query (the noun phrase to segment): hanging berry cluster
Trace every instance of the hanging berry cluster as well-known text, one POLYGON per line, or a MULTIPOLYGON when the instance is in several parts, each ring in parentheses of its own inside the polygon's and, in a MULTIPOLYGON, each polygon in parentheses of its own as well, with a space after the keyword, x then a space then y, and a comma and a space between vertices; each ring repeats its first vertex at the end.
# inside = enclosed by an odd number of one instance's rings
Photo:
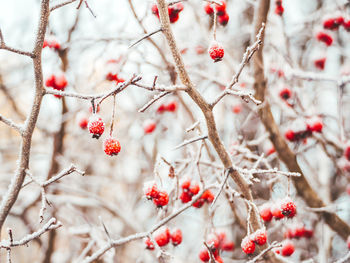
POLYGON ((285 231, 284 236, 286 238, 291 239, 293 238, 298 239, 303 237, 306 238, 311 238, 313 235, 313 230, 307 229, 302 225, 303 226, 298 226, 291 228, 289 228, 285 231))
POLYGON ((289 198, 285 198, 284 200, 280 200, 280 201, 274 204, 267 204, 263 205, 260 209, 260 215, 262 219, 266 222, 270 222, 274 217, 277 220, 284 218, 284 217, 291 218, 295 216, 297 211, 295 203, 289 198))
POLYGON ((156 184, 153 184, 152 186, 145 189, 145 194, 147 199, 149 200, 153 200, 153 203, 159 208, 160 208, 168 204, 169 200, 168 192, 159 190, 156 184))
MULTIPOLYGON (((179 198, 182 202, 183 203, 187 203, 191 201, 192 201, 193 196, 197 195, 199 193, 200 189, 199 185, 195 182, 190 180, 185 180, 181 185, 182 192, 179 198)), ((205 203, 212 203, 214 199, 214 196, 210 190, 206 190, 198 200, 194 203, 193 202, 193 206, 197 208, 201 208, 205 203)))
POLYGON ((226 26, 229 20, 229 16, 226 10, 226 1, 224 0, 222 0, 220 1, 221 5, 219 5, 215 3, 214 4, 208 3, 204 6, 204 10, 208 15, 213 16, 214 12, 214 8, 217 15, 217 20, 220 25, 225 26, 226 26))
MULTIPOLYGON (((216 233, 216 232, 209 236, 206 242, 210 249, 211 254, 213 255, 217 263, 218 262, 223 262, 222 258, 220 256, 221 251, 233 251, 235 247, 235 246, 234 242, 228 240, 225 232, 216 233)), ((210 255, 208 249, 204 248, 199 253, 199 259, 204 262, 209 262, 210 258, 210 255)))
MULTIPOLYGON (((169 18, 171 23, 175 23, 179 18, 179 14, 184 8, 183 4, 181 2, 179 3, 173 4, 168 6, 168 10, 169 18)), ((153 14, 157 16, 159 20, 159 12, 158 8, 156 4, 153 4, 151 9, 153 14)))
POLYGON ((307 138, 312 136, 313 132, 321 133, 323 128, 323 125, 321 121, 317 120, 315 121, 310 123, 306 123, 306 128, 302 130, 296 131, 291 130, 287 130, 285 134, 286 139, 292 142, 296 142, 307 139, 307 138))
POLYGON ((259 245, 260 246, 264 245, 267 241, 267 236, 266 229, 260 229, 258 230, 252 234, 249 235, 244 238, 241 243, 241 247, 244 253, 249 254, 253 254, 255 250, 255 245, 259 245))

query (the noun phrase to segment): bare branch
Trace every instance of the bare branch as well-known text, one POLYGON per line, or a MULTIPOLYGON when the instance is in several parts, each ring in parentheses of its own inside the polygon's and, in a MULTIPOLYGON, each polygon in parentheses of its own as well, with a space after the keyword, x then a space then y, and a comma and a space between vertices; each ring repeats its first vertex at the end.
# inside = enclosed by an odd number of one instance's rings
POLYGON ((333 263, 343 263, 347 262, 350 258, 350 251, 342 258, 341 258, 335 262, 333 263))
POLYGON ((21 135, 23 131, 23 127, 22 126, 15 123, 10 119, 6 118, 0 114, 0 121, 1 121, 10 127, 14 129, 20 133, 21 135))
POLYGON ((69 0, 64 2, 63 2, 54 6, 50 8, 50 12, 52 12, 54 10, 69 4, 74 2, 78 0, 69 0))
POLYGON ((197 137, 187 140, 186 140, 182 143, 173 148, 173 150, 175 150, 187 145, 197 141, 202 140, 208 139, 208 136, 206 135, 197 137))
POLYGON ((139 108, 138 112, 143 112, 147 110, 150 106, 158 100, 167 95, 171 93, 172 92, 164 92, 156 95, 140 109, 139 108))
POLYGON ((141 42, 143 40, 150 37, 151 36, 157 33, 162 31, 162 29, 160 28, 150 33, 148 33, 138 40, 133 43, 128 47, 129 49, 141 42))

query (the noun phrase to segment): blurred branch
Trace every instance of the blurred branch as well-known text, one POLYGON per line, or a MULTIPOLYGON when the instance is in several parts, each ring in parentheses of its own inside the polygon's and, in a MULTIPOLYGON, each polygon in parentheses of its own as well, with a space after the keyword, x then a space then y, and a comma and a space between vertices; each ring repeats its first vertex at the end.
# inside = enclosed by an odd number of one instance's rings
POLYGON ((65 2, 63 2, 54 6, 50 8, 50 12, 52 12, 54 10, 69 4, 78 1, 76 0, 69 0, 65 2))
POLYGON ((10 119, 9 119, 5 117, 0 114, 0 121, 1 121, 10 127, 14 129, 20 133, 21 135, 23 131, 23 127, 22 126, 15 123, 10 119))
POLYGON ((162 31, 161 27, 160 29, 158 29, 150 33, 148 33, 138 40, 133 43, 128 47, 129 49, 141 42, 143 40, 150 37, 151 36, 162 31))
POLYGON ((29 56, 29 57, 34 58, 35 56, 33 52, 30 52, 24 51, 10 47, 6 45, 4 39, 1 29, 0 30, 0 49, 2 49, 15 53, 22 55, 29 56))

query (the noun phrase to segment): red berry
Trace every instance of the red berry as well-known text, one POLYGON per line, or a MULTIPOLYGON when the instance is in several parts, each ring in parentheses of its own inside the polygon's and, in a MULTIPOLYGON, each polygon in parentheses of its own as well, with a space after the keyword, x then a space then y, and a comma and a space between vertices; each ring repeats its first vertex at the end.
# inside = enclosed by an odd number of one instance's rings
POLYGON ((347 146, 344 152, 344 155, 347 160, 350 161, 350 146, 347 146))
POLYGON ((211 191, 210 190, 206 190, 202 195, 201 199, 203 199, 207 202, 209 203, 213 202, 214 198, 215 198, 211 191))
POLYGON ((193 195, 199 194, 198 193, 200 190, 200 188, 198 184, 196 184, 194 185, 189 188, 190 193, 193 195))
POLYGON ((211 4, 209 3, 207 3, 204 7, 204 9, 206 13, 206 14, 210 15, 213 14, 214 10, 211 4))
POLYGON ((223 263, 223 259, 218 255, 214 257, 216 262, 217 263, 223 263))
POLYGON ((158 198, 159 196, 159 191, 156 184, 154 184, 150 187, 146 188, 145 193, 146 197, 149 199, 158 198))
POLYGON ((262 219, 266 222, 267 222, 271 221, 273 216, 271 212, 271 210, 269 206, 266 205, 264 206, 260 209, 260 215, 262 219))
POLYGON ((213 42, 211 46, 208 51, 208 52, 210 56, 214 61, 215 62, 221 61, 224 55, 224 50, 222 46, 218 43, 217 42, 213 42))
POLYGON ((332 18, 328 19, 323 22, 323 25, 324 29, 335 30, 337 30, 338 29, 340 24, 337 23, 336 19, 332 18))
POLYGON ((266 156, 268 156, 276 152, 275 148, 273 146, 270 148, 269 149, 266 154, 268 155, 266 156))
POLYGON ((350 236, 348 236, 347 241, 347 246, 350 251, 350 236))
POLYGON ((220 0, 221 4, 222 5, 215 4, 215 8, 218 16, 221 16, 225 14, 226 12, 226 1, 224 0, 220 0))
POLYGON ((339 25, 339 26, 343 24, 344 24, 345 21, 343 17, 342 16, 338 16, 340 17, 335 18, 335 23, 339 25))
POLYGON ((182 182, 181 187, 182 189, 186 189, 189 190, 191 183, 191 181, 190 180, 186 180, 182 182))
POLYGON ((182 239, 182 231, 180 229, 176 229, 176 231, 175 229, 171 235, 172 244, 175 246, 179 245, 180 243, 181 245, 182 239))
POLYGON ((277 5, 275 8, 275 14, 280 15, 278 16, 282 16, 284 12, 284 9, 282 5, 277 5))
POLYGON ((242 240, 241 247, 244 253, 249 254, 250 254, 254 253, 255 249, 255 244, 248 236, 246 237, 242 240))
POLYGON ((188 192, 182 192, 182 193, 179 198, 181 198, 179 199, 183 202, 181 203, 187 203, 191 201, 192 199, 192 195, 188 192))
POLYGON ((108 137, 110 138, 105 139, 104 144, 104 151, 106 154, 111 156, 118 155, 119 151, 120 153, 121 147, 119 141, 113 137, 108 137))
POLYGON ((200 250, 199 256, 200 260, 204 262, 208 262, 210 260, 210 256, 208 251, 209 250, 205 249, 201 251, 200 250))
POLYGON ((346 31, 350 31, 350 20, 346 21, 346 23, 344 20, 343 25, 343 26, 346 31))
POLYGON ((145 134, 149 134, 151 133, 155 130, 156 126, 156 122, 152 120, 146 120, 144 123, 144 132, 145 134))
POLYGON ((333 38, 329 35, 323 32, 319 32, 316 37, 317 37, 318 40, 325 43, 328 47, 329 46, 333 43, 333 38))
POLYGON ((291 98, 292 94, 291 90, 289 88, 285 88, 281 90, 279 94, 282 99, 285 100, 289 100, 287 99, 291 98))
POLYGON ((191 205, 196 208, 201 208, 204 204, 205 201, 201 198, 199 199, 194 203, 191 205))
POLYGON ((179 13, 175 13, 171 15, 170 14, 169 19, 170 19, 170 23, 175 23, 179 18, 179 13))
POLYGON ((322 132, 323 126, 322 122, 318 121, 316 122, 310 126, 311 131, 314 132, 320 132, 318 133, 322 132))
POLYGON ((215 234, 211 234, 208 238, 206 243, 207 243, 209 247, 213 247, 214 249, 218 249, 220 244, 220 241, 217 235, 215 234))
POLYGON ((68 84, 66 79, 64 75, 59 75, 61 76, 56 76, 55 82, 55 86, 54 89, 60 90, 64 90, 67 85, 68 84))
POLYGON ((290 141, 295 141, 296 139, 296 133, 295 135, 294 131, 290 130, 287 130, 287 132, 285 134, 286 139, 290 141))
POLYGON ((326 58, 320 58, 322 59, 318 59, 314 61, 314 63, 315 67, 321 70, 323 70, 325 66, 326 58))
POLYGON ((265 229, 260 229, 258 230, 252 234, 252 241, 259 245, 264 245, 266 243, 267 239, 267 234, 265 229))
POLYGON ((229 20, 229 15, 225 12, 223 15, 219 16, 218 16, 217 20, 218 18, 218 23, 222 25, 222 26, 226 26, 229 20))
POLYGON ((160 191, 158 195, 158 197, 153 199, 154 204, 158 207, 162 207, 168 204, 169 200, 169 196, 168 196, 167 192, 163 191, 160 191))
POLYGON ((146 249, 153 250, 154 250, 154 247, 155 249, 153 242, 149 239, 151 238, 147 238, 145 241, 146 247, 146 249))
POLYGON ((157 112, 158 113, 163 113, 166 109, 165 110, 165 106, 166 105, 162 104, 158 107, 157 112))
POLYGON ((48 87, 54 87, 55 85, 56 76, 55 75, 51 75, 50 77, 46 79, 45 85, 48 87))
POLYGON ((274 218, 278 220, 284 218, 284 214, 283 216, 282 211, 277 205, 273 205, 275 206, 271 209, 271 212, 274 218))
POLYGON ((94 115, 89 118, 89 120, 88 127, 89 131, 92 135, 92 138, 96 138, 97 139, 103 134, 105 125, 101 118, 102 117, 96 116, 98 115, 94 115))
POLYGON ((60 49, 61 48, 60 44, 56 41, 52 41, 50 45, 50 47, 55 49, 56 51, 60 49))
POLYGON ((167 232, 165 231, 163 232, 161 232, 154 237, 155 240, 157 244, 161 247, 165 246, 169 243, 170 239, 170 238, 167 232))
POLYGON ((172 112, 175 112, 177 108, 177 102, 175 101, 173 101, 171 102, 165 106, 165 110, 172 112))
POLYGON ((284 200, 281 205, 281 211, 283 215, 289 218, 291 218, 295 216, 296 214, 296 206, 294 202, 288 198, 289 199, 284 200))
POLYGON ((159 13, 158 8, 156 4, 153 4, 151 9, 152 13, 158 17, 159 19, 159 13))
POLYGON ((85 117, 84 117, 80 119, 79 124, 80 128, 82 129, 86 129, 88 125, 88 119, 85 117))
POLYGON ((287 240, 287 241, 284 242, 282 247, 281 250, 281 254, 284 256, 289 256, 293 254, 295 250, 294 245, 292 242, 287 240))
POLYGON ((232 111, 236 114, 239 114, 241 111, 241 105, 236 105, 232 107, 232 111))
POLYGON ((234 250, 235 246, 234 242, 226 242, 221 245, 221 249, 225 251, 230 251, 234 250))
POLYGON ((114 81, 118 79, 117 74, 114 74, 110 72, 106 75, 106 80, 110 81, 114 81))

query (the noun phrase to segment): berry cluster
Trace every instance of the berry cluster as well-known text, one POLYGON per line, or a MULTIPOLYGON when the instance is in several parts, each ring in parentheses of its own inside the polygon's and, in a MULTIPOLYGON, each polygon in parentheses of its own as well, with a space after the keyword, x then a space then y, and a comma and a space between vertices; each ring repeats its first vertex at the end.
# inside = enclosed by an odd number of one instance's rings
POLYGON ((166 112, 166 111, 170 112, 174 112, 176 111, 178 106, 176 101, 172 101, 167 104, 162 104, 158 107, 157 112, 157 113, 161 113, 159 114, 166 112))
MULTIPOLYGON (((210 248, 210 251, 214 257, 217 263, 218 262, 223 262, 222 258, 220 256, 220 252, 223 251, 233 251, 235 247, 234 242, 227 240, 227 237, 225 232, 222 232, 218 233, 214 233, 209 236, 206 242, 210 248)), ((208 262, 210 259, 209 251, 206 249, 204 249, 200 251, 199 256, 200 260, 204 262, 208 262)))
POLYGON ((145 192, 146 198, 149 200, 153 200, 153 203, 159 208, 164 206, 168 204, 169 200, 168 192, 159 190, 156 184, 151 185, 153 186, 147 187, 146 186, 145 192))
POLYGON ((44 40, 43 44, 43 48, 48 47, 54 49, 56 51, 60 50, 61 47, 59 43, 55 40, 44 40))
MULTIPOLYGON (((52 88, 60 91, 64 91, 68 83, 64 75, 56 76, 57 75, 52 75, 46 80, 45 85, 48 87, 52 87, 52 88)), ((61 98, 63 96, 57 95, 53 95, 57 98, 61 98)))
MULTIPOLYGON (((190 180, 185 180, 181 185, 182 192, 179 198, 183 203, 187 203, 191 201, 193 196, 198 194, 200 190, 200 189, 199 185, 195 182, 191 182, 190 180)), ((193 206, 197 208, 201 208, 204 204, 205 203, 209 203, 213 202, 214 198, 214 196, 210 190, 206 190, 198 200, 194 203, 193 202, 193 206)))
POLYGON ((284 236, 284 237, 290 239, 294 238, 298 239, 303 237, 307 238, 311 238, 313 235, 313 230, 307 229, 306 230, 305 226, 297 226, 293 228, 289 228, 285 231, 284 236))
POLYGON ((244 253, 249 254, 250 254, 254 253, 255 249, 255 244, 260 245, 258 246, 264 245, 267 241, 267 234, 265 229, 260 229, 258 230, 252 234, 249 235, 244 238, 241 243, 241 247, 244 253))
POLYGON ((106 80, 111 81, 116 81, 117 84, 126 81, 122 78, 119 78, 117 73, 115 74, 114 74, 110 72, 106 75, 106 80))
POLYGON ((284 199, 279 202, 272 205, 267 204, 263 205, 260 209, 260 215, 262 219, 266 222, 270 222, 271 221, 273 217, 277 220, 281 219, 285 217, 291 218, 295 216, 296 214, 296 206, 294 202, 288 198, 284 199))
POLYGON ((343 26, 345 30, 350 31, 350 20, 346 21, 345 20, 342 16, 341 16, 334 18, 330 18, 324 21, 323 24, 324 29, 332 30, 334 31, 338 30, 340 26, 343 26))
MULTIPOLYGON (((179 3, 173 4, 169 6, 168 5, 168 10, 169 18, 171 23, 175 23, 179 18, 179 14, 184 8, 183 4, 181 2, 179 3)), ((158 8, 156 4, 153 4, 151 9, 153 14, 157 16, 159 20, 159 12, 158 8)))
POLYGON ((316 132, 321 133, 323 128, 323 125, 321 121, 318 120, 311 123, 307 123, 306 126, 306 128, 298 131, 288 130, 286 131, 285 135, 286 139, 292 142, 301 141, 299 140, 304 140, 311 136, 313 132, 316 132))
POLYGON ((221 61, 224 55, 224 50, 222 46, 216 41, 213 41, 209 49, 208 48, 208 52, 210 56, 214 61, 214 62, 218 62, 221 61))
POLYGON ((214 8, 215 8, 215 10, 217 14, 217 19, 218 23, 224 26, 226 26, 229 20, 229 16, 227 12, 226 11, 226 1, 224 0, 222 0, 220 1, 221 5, 215 4, 207 3, 204 7, 205 12, 209 15, 213 15, 214 12, 214 8), (215 5, 215 7, 213 8, 213 5, 215 5))
POLYGON ((294 245, 291 241, 287 240, 283 242, 282 247, 281 249, 277 249, 276 248, 275 253, 280 254, 285 257, 290 256, 294 253, 295 249, 294 245))
MULTIPOLYGON (((169 228, 166 227, 160 231, 156 234, 154 235, 154 239, 160 248, 165 246, 171 241, 173 246, 176 246, 182 243, 182 231, 179 229, 174 229, 171 233, 169 229, 169 228)), ((154 250, 154 245, 150 238, 145 239, 146 249, 153 250, 154 250)))
POLYGON ((282 0, 275 0, 275 14, 280 15, 278 16, 282 16, 284 11, 284 9, 282 5, 282 0))

